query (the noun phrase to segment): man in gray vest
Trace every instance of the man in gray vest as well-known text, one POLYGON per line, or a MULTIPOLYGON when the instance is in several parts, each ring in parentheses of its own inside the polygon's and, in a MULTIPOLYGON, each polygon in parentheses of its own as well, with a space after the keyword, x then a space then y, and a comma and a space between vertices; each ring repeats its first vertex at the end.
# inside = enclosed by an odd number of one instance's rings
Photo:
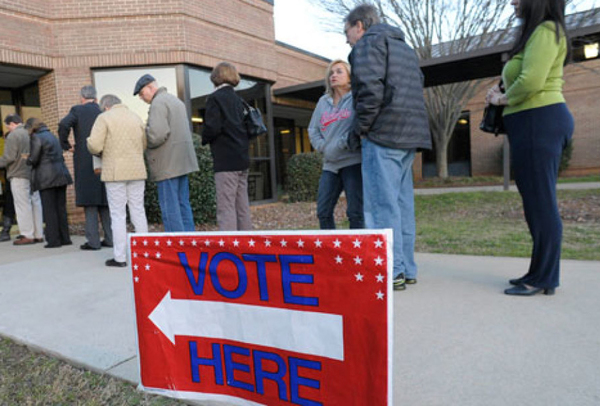
POLYGON ((414 200, 412 166, 417 148, 431 149, 431 139, 423 93, 423 78, 416 53, 405 41, 404 33, 398 28, 382 23, 375 7, 368 4, 362 4, 353 9, 345 19, 345 33, 352 50, 349 56, 349 61, 352 67, 351 86, 357 120, 348 138, 349 149, 362 148, 362 166, 365 226, 371 229, 391 228, 393 232, 393 273, 395 290, 405 290, 405 283, 416 283, 417 269, 414 259, 415 229, 414 200))
POLYGON ((96 99, 96 89, 89 85, 81 88, 80 94, 81 98, 81 103, 72 107, 70 111, 59 123, 58 133, 63 150, 72 150, 69 140, 69 132, 73 130, 75 144, 73 156, 75 183, 76 205, 84 208, 85 218, 85 233, 87 242, 79 246, 83 250, 98 250, 102 247, 109 247, 113 246, 111 223, 105 187, 99 176, 94 173, 92 157, 87 148, 87 139, 90 135, 93 124, 101 111, 96 99), (104 240, 100 241, 99 222, 99 217, 104 231, 104 240))
POLYGON ((157 182, 158 195, 164 229, 166 232, 189 231, 195 231, 193 215, 189 199, 189 189, 188 174, 199 170, 191 133, 191 125, 185 105, 181 100, 167 92, 166 88, 159 87, 155 79, 150 74, 145 74, 135 83, 134 94, 150 105, 146 129, 147 145, 146 156, 151 180, 157 182))

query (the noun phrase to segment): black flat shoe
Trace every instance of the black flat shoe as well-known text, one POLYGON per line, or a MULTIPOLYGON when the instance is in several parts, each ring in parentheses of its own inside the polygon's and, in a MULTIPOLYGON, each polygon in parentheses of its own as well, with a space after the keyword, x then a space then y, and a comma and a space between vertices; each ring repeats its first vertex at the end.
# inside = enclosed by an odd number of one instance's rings
POLYGON ((111 267, 124 267, 127 265, 126 262, 121 262, 117 261, 113 258, 114 259, 110 259, 105 262, 105 265, 111 267))
POLYGON ((81 245, 80 244, 80 249, 83 250, 91 250, 95 251, 96 250, 100 250, 100 247, 96 248, 92 246, 87 242, 81 245))
POLYGON ((532 296, 542 292, 546 295, 554 295, 556 289, 552 288, 544 288, 528 287, 524 284, 520 284, 512 288, 507 289, 503 292, 508 295, 525 296, 532 296))
POLYGON ((509 284, 517 286, 523 284, 525 280, 525 276, 518 278, 509 280, 509 284))
POLYGON ((102 240, 101 243, 101 247, 108 247, 112 248, 114 244, 106 242, 106 240, 102 240))

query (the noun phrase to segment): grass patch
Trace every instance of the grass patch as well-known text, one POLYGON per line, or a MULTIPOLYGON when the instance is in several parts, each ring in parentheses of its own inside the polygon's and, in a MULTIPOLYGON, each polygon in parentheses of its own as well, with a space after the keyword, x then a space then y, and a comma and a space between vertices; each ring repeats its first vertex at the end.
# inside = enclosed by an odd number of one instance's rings
POLYGON ((574 177, 562 177, 558 179, 558 183, 570 183, 591 182, 600 182, 600 175, 588 175, 590 176, 574 177))
MULTIPOLYGON (((476 192, 472 193, 452 193, 440 195, 415 196, 415 206, 417 230, 416 250, 422 252, 475 255, 525 257, 530 257, 532 242, 523 216, 521 199, 518 193, 510 192, 476 192)), ((566 190, 558 192, 559 204, 563 218, 563 259, 600 260, 600 190, 589 190, 566 190)))
POLYGON ((147 394, 137 391, 133 385, 112 377, 83 370, 72 366, 64 362, 33 351, 25 346, 19 345, 10 340, 0 337, 0 405, 69 405, 94 406, 117 405, 164 406, 178 406, 188 404, 173 399, 147 394))
MULTIPOLYGON (((477 177, 449 177, 445 179, 436 177, 423 179, 415 182, 415 188, 435 188, 458 187, 504 185, 504 180, 502 176, 479 176, 477 177)), ((558 183, 575 183, 596 182, 600 182, 600 175, 588 175, 590 176, 572 177, 562 177, 558 179, 558 183)), ((514 180, 510 183, 514 185, 514 180)))

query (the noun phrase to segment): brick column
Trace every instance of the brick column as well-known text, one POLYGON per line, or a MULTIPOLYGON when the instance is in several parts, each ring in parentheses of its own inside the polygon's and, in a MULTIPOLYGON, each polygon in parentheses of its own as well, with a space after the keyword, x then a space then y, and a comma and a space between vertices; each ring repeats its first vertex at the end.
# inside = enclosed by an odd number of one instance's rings
MULTIPOLYGON (((52 132, 57 135, 59 121, 66 115, 72 106, 80 102, 79 93, 82 86, 92 83, 91 74, 89 67, 72 67, 68 68, 58 68, 39 79, 40 102, 42 107, 42 119, 49 127, 52 132)), ((84 221, 84 216, 83 209, 75 206, 75 193, 74 188, 72 185, 67 188, 67 210, 70 223, 78 223, 84 221)), ((65 156, 65 162, 72 176, 74 177, 72 154, 68 153, 65 156)), ((73 144, 72 135, 71 136, 71 144, 73 144)))

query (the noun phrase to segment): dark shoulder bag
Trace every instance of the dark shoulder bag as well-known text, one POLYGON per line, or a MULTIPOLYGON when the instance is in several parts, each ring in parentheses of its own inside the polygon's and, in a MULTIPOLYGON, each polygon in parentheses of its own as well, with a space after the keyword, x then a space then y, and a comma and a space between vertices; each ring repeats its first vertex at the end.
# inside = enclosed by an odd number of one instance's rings
MULTIPOLYGON (((495 134, 496 137, 500 134, 506 134, 502 114, 503 114, 504 106, 502 105, 496 105, 490 104, 485 107, 482 120, 479 127, 481 131, 495 134)), ((502 79, 499 84, 500 89, 504 94, 504 88, 502 79)))
POLYGON ((267 129, 262 118, 260 111, 248 104, 245 100, 241 99, 244 107, 244 123, 246 127, 246 130, 249 138, 252 139, 267 132, 267 129))

